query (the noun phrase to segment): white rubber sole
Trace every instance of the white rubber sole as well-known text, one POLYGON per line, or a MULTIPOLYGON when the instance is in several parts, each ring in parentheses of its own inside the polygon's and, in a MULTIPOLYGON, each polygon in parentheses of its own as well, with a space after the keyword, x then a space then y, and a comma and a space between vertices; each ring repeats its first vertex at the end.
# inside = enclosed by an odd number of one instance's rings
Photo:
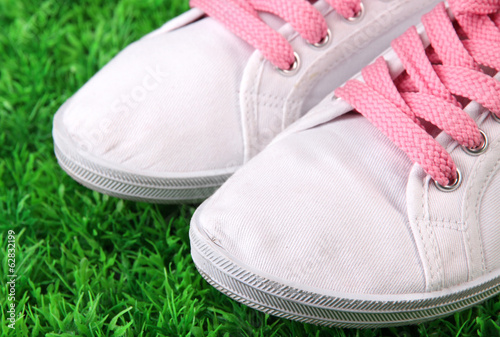
POLYGON ((260 311, 276 316, 311 324, 345 328, 376 328, 415 324, 436 319, 475 305, 500 293, 500 272, 488 274, 475 281, 439 292, 402 295, 360 295, 342 294, 309 288, 299 289, 269 275, 265 275, 249 268, 232 258, 209 238, 197 224, 195 215, 191 223, 190 234, 192 257, 199 272, 212 286, 235 300, 260 311))
POLYGON ((152 174, 140 172, 133 172, 122 169, 93 156, 86 151, 79 148, 67 133, 62 123, 63 107, 54 116, 53 134, 55 153, 59 164, 63 170, 79 183, 95 191, 123 199, 155 203, 174 204, 178 203, 201 202, 213 194, 238 168, 232 168, 216 171, 192 173, 187 174, 173 173, 152 174))

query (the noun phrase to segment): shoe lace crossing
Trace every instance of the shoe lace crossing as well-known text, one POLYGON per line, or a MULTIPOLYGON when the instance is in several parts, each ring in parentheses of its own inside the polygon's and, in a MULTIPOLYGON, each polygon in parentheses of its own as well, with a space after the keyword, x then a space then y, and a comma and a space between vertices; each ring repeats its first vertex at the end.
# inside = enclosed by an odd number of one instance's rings
POLYGON ((444 131, 461 145, 468 148, 479 148, 484 145, 485 140, 477 124, 463 109, 461 102, 476 101, 497 116, 500 116, 500 82, 488 75, 486 69, 500 71, 500 0, 449 0, 451 17, 443 3, 421 19, 431 45, 427 49, 414 26, 399 38, 393 41, 392 46, 403 64, 405 72, 393 81, 386 61, 381 57, 362 71, 364 82, 357 80, 351 80, 344 86, 336 90, 335 95, 346 101, 378 128, 409 156, 412 161, 419 164, 437 183, 443 186, 453 185, 458 179, 457 168, 449 153, 432 137, 428 130, 429 123, 444 131))
MULTIPOLYGON (((288 22, 310 44, 320 43, 328 34, 328 26, 323 16, 309 1, 299 0, 216 0, 191 0, 190 5, 201 9, 208 15, 225 25, 228 29, 258 50, 274 65, 280 69, 287 70, 291 68, 295 62, 295 58, 293 48, 285 38, 259 18, 258 12, 267 12, 275 15, 288 22)), ((335 10, 346 19, 355 17, 361 10, 361 0, 325 0, 335 10)))

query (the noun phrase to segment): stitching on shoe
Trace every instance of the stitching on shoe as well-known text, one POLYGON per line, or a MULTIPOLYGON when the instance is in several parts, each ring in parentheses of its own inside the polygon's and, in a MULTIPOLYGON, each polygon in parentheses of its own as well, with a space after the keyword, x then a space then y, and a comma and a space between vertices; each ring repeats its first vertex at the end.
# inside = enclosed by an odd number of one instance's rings
POLYGON ((441 273, 441 269, 443 268, 443 264, 441 260, 441 256, 439 252, 439 248, 437 244, 434 232, 430 223, 429 202, 429 184, 425 182, 426 178, 424 178, 424 187, 422 190, 423 206, 424 208, 422 213, 423 215, 425 211, 425 224, 428 235, 429 233, 430 248, 432 251, 436 265, 435 277, 433 280, 433 284, 431 288, 433 290, 438 290, 444 288, 444 279, 441 273), (427 209, 425 209, 425 205, 427 205, 427 209))
MULTIPOLYGON (((484 178, 481 186, 478 190, 477 196, 475 199, 474 209, 478 211, 476 216, 478 221, 477 222, 478 226, 476 226, 476 229, 479 240, 480 250, 481 256, 482 270, 483 274, 486 270, 486 264, 484 254, 484 249, 482 237, 479 224, 479 214, 480 204, 488 183, 496 172, 497 172, 500 165, 500 158, 494 166, 488 173, 484 178)), ((491 147, 497 147, 500 143, 500 138, 493 143, 491 147)), ((480 160, 478 166, 482 164, 485 160, 486 156, 483 156, 480 160)), ((475 170, 474 175, 472 181, 474 181, 477 176, 479 170, 475 170)), ((469 207, 466 207, 466 218, 468 218, 469 207)), ((470 190, 467 192, 470 193, 470 190)))
MULTIPOLYGON (((427 290, 432 290, 435 277, 434 274, 434 269, 430 259, 426 241, 422 232, 422 224, 425 223, 425 220, 421 221, 417 217, 416 222, 418 231, 422 244, 426 260, 426 264, 428 265, 430 280, 425 279, 427 284, 426 287, 427 290)), ((422 199, 421 208, 421 214, 424 214, 425 193, 425 189, 423 187, 422 190, 421 201, 422 199)), ((422 181, 422 186, 425 186, 425 177, 422 181)))
MULTIPOLYGON (((429 267, 430 279, 433 280, 433 275, 432 266, 430 265, 430 261, 427 250, 424 237, 423 236, 421 229, 421 224, 418 218, 415 219, 419 234, 423 246, 426 259, 426 263, 429 267)), ((424 214, 424 200, 425 196, 424 195, 424 191, 423 187, 425 182, 422 179, 422 185, 421 206, 421 210, 420 214, 424 214)), ((426 287, 426 289, 429 289, 429 283, 426 287)))
MULTIPOLYGON (((479 210, 479 206, 483 192, 486 188, 486 186, 493 172, 496 172, 499 163, 498 160, 496 164, 483 180, 482 186, 478 190, 477 196, 475 197, 474 210, 479 210)), ((481 259, 481 271, 484 273, 486 270, 486 264, 484 254, 484 250, 482 237, 479 224, 479 212, 476 216, 477 224, 475 231, 478 236, 479 240, 479 247, 481 259)), ((480 166, 484 163, 486 156, 482 156, 474 168, 476 168, 480 166)), ((468 190, 466 196, 466 200, 472 200, 472 190, 468 190)), ((468 203, 465 210, 465 215, 466 221, 469 217, 469 203, 468 203)), ((474 174, 471 179, 471 181, 477 180, 478 170, 474 170, 474 174)), ((492 148, 500 144, 500 139, 492 143, 492 148)), ((471 249, 471 255, 473 254, 472 247, 471 249)))
POLYGON ((426 223, 426 228, 429 234, 429 238, 431 242, 431 249, 433 250, 437 267, 436 274, 438 279, 436 280, 439 282, 440 286, 435 290, 439 290, 443 288, 444 288, 444 277, 442 276, 441 269, 443 268, 443 264, 441 260, 441 257, 438 245, 436 241, 435 233, 433 229, 433 227, 430 222, 430 220, 429 219, 426 223))
MULTIPOLYGON (((426 185, 426 178, 424 177, 422 181, 422 210, 421 214, 422 214, 424 219, 423 223, 428 235, 427 224, 427 218, 430 216, 426 210, 426 203, 428 203, 427 197, 428 191, 425 187, 426 185)), ((431 283, 429 286, 429 291, 435 290, 435 282, 438 275, 435 275, 433 260, 429 259, 431 252, 428 246, 430 239, 426 240, 423 236, 423 241, 425 245, 426 253, 428 260, 429 268, 432 269, 431 279, 431 283)))
POLYGON ((288 100, 288 99, 284 97, 280 97, 276 95, 273 95, 265 93, 261 93, 253 91, 249 91, 251 92, 247 92, 247 94, 252 95, 270 98, 278 101, 287 102, 287 101, 300 103, 301 100, 293 99, 288 100))
POLYGON ((467 275, 467 280, 470 281, 473 279, 472 274, 473 274, 471 265, 472 261, 474 255, 470 237, 470 234, 468 230, 467 231, 468 226, 466 224, 466 229, 463 233, 464 244, 465 244, 467 249, 470 253, 471 257, 467 259, 468 272, 467 275))
MULTIPOLYGON (((431 226, 437 228, 444 228, 448 229, 462 232, 465 231, 464 224, 463 222, 459 222, 451 220, 443 219, 431 219, 427 221, 429 221, 431 226)), ((424 219, 420 218, 417 219, 420 221, 425 221, 424 219)))
MULTIPOLYGON (((487 186, 486 186, 488 182, 490 182, 492 178, 497 172, 500 165, 500 159, 498 159, 495 165, 492 170, 488 173, 483 185, 480 191, 486 191, 487 186)), ((478 225, 476 229, 477 230, 479 238, 481 238, 480 241, 481 257, 483 272, 486 271, 486 264, 484 254, 484 248, 482 240, 482 236, 478 225)), ((480 204, 481 199, 482 201, 482 196, 484 196, 484 193, 478 193, 478 197, 476 201, 476 208, 479 212, 480 204)), ((495 141, 495 146, 499 144, 500 144, 500 140, 495 141)), ((479 219, 479 213, 478 211, 477 216, 479 219)))
MULTIPOLYGON (((429 217, 429 219, 428 220, 434 223, 445 223, 455 225, 457 230, 462 230, 460 231, 466 230, 464 221, 458 221, 454 219, 446 217, 442 216, 444 217, 429 217)), ((420 220, 426 220, 422 217, 418 217, 415 219, 420 220)))
POLYGON ((252 131, 253 127, 251 125, 250 117, 248 112, 250 108, 249 98, 247 94, 243 92, 243 97, 245 104, 245 111, 242 111, 243 116, 241 117, 243 118, 245 122, 243 126, 243 131, 246 136, 245 137, 244 144, 245 142, 244 155, 243 162, 245 163, 250 155, 251 141, 252 131))
MULTIPOLYGON (((260 141, 259 136, 259 128, 260 114, 261 110, 259 105, 260 103, 260 96, 256 95, 254 99, 253 95, 251 100, 254 105, 250 107, 252 111, 250 111, 251 118, 253 119, 252 128, 252 139, 250 147, 249 159, 256 155, 259 151, 257 150, 260 141)), ((261 59, 256 75, 253 80, 251 87, 253 92, 259 92, 258 88, 261 86, 262 78, 266 61, 267 60, 261 59)))
MULTIPOLYGON (((482 239, 481 234, 479 230, 479 220, 477 214, 476 221, 476 226, 475 230, 477 231, 478 239, 480 246, 481 263, 482 263, 481 269, 483 273, 485 269, 484 254, 482 246, 482 239)), ((485 155, 479 159, 479 162, 473 167, 474 172, 473 176, 471 177, 471 181, 477 180, 478 170, 474 170, 474 169, 482 165, 486 157, 485 155)), ((468 229, 467 231, 466 231, 469 242, 469 248, 471 253, 471 261, 474 256, 474 250, 470 242, 470 237, 468 229)), ((467 221, 469 218, 469 207, 465 207, 465 220, 467 221)), ((471 196, 470 197, 471 190, 468 190, 465 196, 465 200, 470 200, 471 196)), ((478 196, 475 203, 475 209, 477 209, 478 204, 481 192, 478 196)), ((469 266, 469 275, 468 279, 470 280, 472 275, 472 271, 469 266)), ((466 228, 469 229, 469 225, 470 224, 466 223, 466 228)), ((481 187, 480 191, 483 189, 481 187)))

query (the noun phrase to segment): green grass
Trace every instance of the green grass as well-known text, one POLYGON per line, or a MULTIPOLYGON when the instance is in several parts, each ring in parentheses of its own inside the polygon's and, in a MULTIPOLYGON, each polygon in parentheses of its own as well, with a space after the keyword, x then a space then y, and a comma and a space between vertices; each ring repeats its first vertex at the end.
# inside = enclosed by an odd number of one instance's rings
POLYGON ((341 330, 302 324, 269 316, 248 308, 226 297, 208 285, 196 271, 190 255, 188 233, 189 221, 195 206, 161 206, 123 201, 90 191, 70 179, 58 166, 54 156, 51 134, 52 117, 56 109, 122 48, 188 8, 187 0, 89 0, 81 1, 57 0, 0 0, 0 243, 1 278, 0 298, 2 311, 0 332, 2 336, 362 336, 489 336, 500 336, 500 300, 495 298, 478 307, 454 315, 449 318, 415 326, 378 330, 341 330), (16 303, 19 316, 15 331, 7 327, 7 246, 8 230, 16 231, 17 249, 17 266, 16 303))

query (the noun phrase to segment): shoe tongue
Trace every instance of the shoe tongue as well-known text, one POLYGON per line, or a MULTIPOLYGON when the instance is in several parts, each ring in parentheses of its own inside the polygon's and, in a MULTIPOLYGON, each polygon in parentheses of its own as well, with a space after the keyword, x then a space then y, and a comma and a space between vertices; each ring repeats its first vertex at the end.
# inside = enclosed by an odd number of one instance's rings
MULTIPOLYGON (((279 31, 281 27, 288 23, 280 17, 266 12, 259 12, 259 16, 261 19, 263 21, 274 30, 279 31)), ((315 8, 318 8, 326 1, 322 0, 308 0, 308 2, 312 4, 315 8)))
POLYGON ((443 131, 431 123, 424 120, 420 119, 420 121, 426 132, 434 138, 435 138, 443 131))
MULTIPOLYGON (((353 110, 349 104, 342 100, 335 100, 332 102, 332 96, 328 96, 314 108, 297 122, 277 137, 277 139, 282 139, 288 134, 303 131, 340 118, 353 110)), ((402 75, 405 71, 403 64, 396 53, 393 49, 389 49, 384 55, 384 58, 388 65, 389 70, 393 80, 402 75)), ((417 29, 421 36, 423 42, 425 46, 431 45, 425 32, 423 24, 417 25, 417 29)), ((440 129, 429 123, 423 123, 428 132, 435 137, 440 133, 440 129)), ((362 82, 363 80, 361 73, 354 77, 362 82)))
POLYGON ((262 21, 263 21, 269 26, 273 29, 277 31, 284 25, 286 24, 286 21, 285 21, 281 18, 275 15, 265 12, 260 12, 259 15, 262 21))

